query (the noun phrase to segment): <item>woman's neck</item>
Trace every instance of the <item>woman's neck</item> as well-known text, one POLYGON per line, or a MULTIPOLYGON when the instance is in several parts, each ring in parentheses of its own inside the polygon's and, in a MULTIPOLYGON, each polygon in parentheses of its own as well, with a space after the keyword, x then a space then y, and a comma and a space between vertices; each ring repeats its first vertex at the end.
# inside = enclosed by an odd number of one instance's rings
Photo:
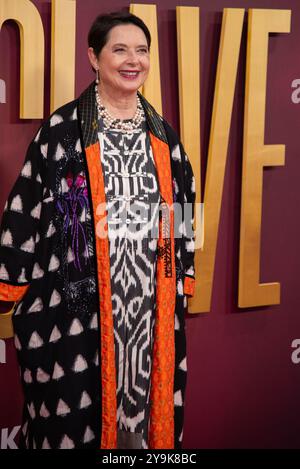
POLYGON ((110 90, 106 89, 99 84, 98 87, 99 94, 102 102, 111 116, 120 119, 130 119, 134 117, 136 111, 137 105, 137 92, 135 91, 129 94, 124 95, 123 93, 116 93, 115 90, 110 90))

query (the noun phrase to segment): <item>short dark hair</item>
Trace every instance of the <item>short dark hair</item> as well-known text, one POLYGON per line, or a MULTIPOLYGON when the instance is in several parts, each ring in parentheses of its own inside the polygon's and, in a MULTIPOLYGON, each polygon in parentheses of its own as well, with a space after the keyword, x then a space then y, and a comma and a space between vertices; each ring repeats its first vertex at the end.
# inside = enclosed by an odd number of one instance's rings
POLYGON ((133 24, 141 28, 146 36, 148 47, 150 50, 151 41, 151 37, 150 32, 148 28, 144 22, 140 18, 135 15, 125 11, 118 11, 107 14, 103 14, 98 16, 93 23, 90 29, 88 36, 88 45, 93 48, 95 55, 98 57, 102 49, 108 41, 108 35, 111 29, 117 25, 126 24, 133 24))

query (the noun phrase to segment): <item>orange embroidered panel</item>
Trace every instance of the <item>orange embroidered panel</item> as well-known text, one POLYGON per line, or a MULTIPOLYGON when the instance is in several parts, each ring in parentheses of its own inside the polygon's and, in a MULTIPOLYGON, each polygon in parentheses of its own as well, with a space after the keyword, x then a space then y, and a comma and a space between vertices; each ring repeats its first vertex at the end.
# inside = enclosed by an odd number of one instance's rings
POLYGON ((116 430, 117 414, 116 389, 116 380, 113 323, 111 293, 110 272, 109 242, 107 234, 108 229, 107 222, 105 189, 100 156, 100 148, 99 141, 86 149, 86 153, 91 189, 95 228, 96 250, 100 303, 101 352, 102 399, 102 424, 101 449, 114 449, 117 445, 117 434, 116 430))
MULTIPOLYGON (((175 254, 174 231, 174 212, 170 209, 170 224, 171 258, 172 276, 165 277, 165 267, 163 257, 157 257, 157 283, 156 298, 157 306, 156 310, 155 329, 151 383, 151 403, 149 445, 151 449, 165 449, 174 448, 174 383, 175 361, 175 340, 174 323, 176 295, 175 254)), ((169 207, 173 205, 172 180, 170 154, 168 145, 156 137, 150 132, 150 138, 158 176, 160 192, 169 207)), ((164 247, 161 220, 159 226, 159 232, 158 247, 164 247)))
POLYGON ((191 297, 194 296, 195 288, 195 279, 191 277, 185 276, 184 281, 184 294, 191 296, 191 297))
POLYGON ((6 284, 2 282, 0 282, 0 301, 15 302, 20 301, 25 294, 29 287, 29 285, 21 286, 14 286, 6 284))

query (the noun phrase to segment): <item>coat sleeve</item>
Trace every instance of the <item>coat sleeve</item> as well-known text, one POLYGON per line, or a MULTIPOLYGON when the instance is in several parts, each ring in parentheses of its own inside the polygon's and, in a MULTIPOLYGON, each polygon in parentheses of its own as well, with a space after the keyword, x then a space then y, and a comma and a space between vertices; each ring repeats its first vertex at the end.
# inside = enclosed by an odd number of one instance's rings
POLYGON ((194 225, 195 203, 196 198, 195 187, 195 179, 192 167, 188 157, 185 152, 183 147, 181 144, 181 151, 183 152, 184 170, 184 199, 185 205, 184 214, 183 249, 184 287, 184 294, 191 297, 194 295, 195 289, 195 267, 194 263, 195 249, 195 236, 194 225))
POLYGON ((38 137, 30 143, 23 166, 6 202, 0 228, 0 301, 7 301, 18 302, 25 294, 30 284, 35 250, 35 247, 42 204, 43 190, 43 157, 38 137))

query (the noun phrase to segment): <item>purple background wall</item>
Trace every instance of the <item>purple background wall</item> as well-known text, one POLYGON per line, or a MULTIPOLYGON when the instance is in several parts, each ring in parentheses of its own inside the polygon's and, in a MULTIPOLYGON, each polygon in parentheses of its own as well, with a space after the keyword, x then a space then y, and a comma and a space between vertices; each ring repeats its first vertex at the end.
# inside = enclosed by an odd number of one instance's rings
MULTIPOLYGON (((223 0, 199 1, 180 1, 180 5, 201 6, 201 141, 203 178, 205 171, 223 7, 246 8, 245 23, 241 50, 221 213, 211 311, 207 314, 194 315, 187 318, 188 357, 189 372, 187 392, 184 443, 185 448, 238 448, 242 447, 273 448, 300 448, 300 365, 292 361, 292 340, 300 338, 300 291, 299 284, 300 264, 298 207, 300 202, 298 139, 300 119, 300 106, 291 101, 293 79, 300 78, 299 53, 300 29, 300 6, 298 0, 260 0, 228 2, 223 0), (244 90, 247 23, 248 8, 292 9, 292 28, 290 34, 276 34, 270 36, 265 143, 286 144, 286 163, 284 167, 268 168, 264 173, 261 275, 261 282, 279 281, 281 285, 281 305, 271 307, 243 309, 237 308, 239 230, 241 183, 244 90)), ((19 121, 18 116, 19 86, 19 46, 18 29, 12 22, 6 22, 0 34, 0 78, 5 80, 7 87, 7 103, 0 106, 0 214, 3 209, 6 197, 21 167, 27 147, 41 121, 19 121)), ((164 117, 179 131, 176 35, 176 0, 164 0, 164 2, 135 2, 157 4, 161 67, 161 79, 164 117)), ((128 7, 130 3, 122 1, 77 0, 76 67, 76 96, 87 86, 93 77, 86 55, 86 37, 90 24, 97 14, 128 7)), ((7 340, 7 362, 0 365, 0 439, 2 429, 20 425, 21 393, 14 349, 12 340, 7 340)), ((44 24, 46 52, 45 97, 45 118, 49 113, 49 85, 51 0, 35 0, 44 24)))

